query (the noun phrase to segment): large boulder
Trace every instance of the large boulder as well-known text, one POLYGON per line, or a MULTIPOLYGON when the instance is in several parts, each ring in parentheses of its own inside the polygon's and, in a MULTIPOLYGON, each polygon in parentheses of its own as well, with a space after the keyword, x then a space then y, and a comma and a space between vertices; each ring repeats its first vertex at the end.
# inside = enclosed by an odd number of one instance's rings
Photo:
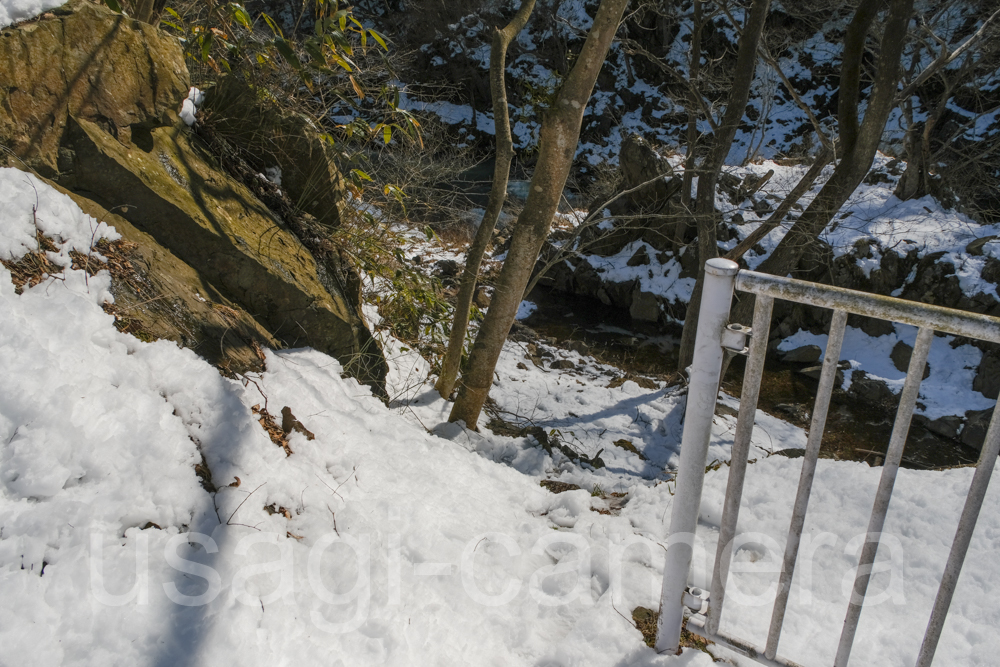
POLYGON ((68 4, 32 22, 0 31, 0 141, 43 176, 53 177, 59 170, 59 148, 71 116, 100 124, 117 140, 127 145, 135 128, 162 125, 178 109, 190 86, 182 49, 177 40, 148 24, 137 21, 85 0, 72 0, 68 4))
POLYGON ((641 238, 658 250, 665 250, 672 247, 676 219, 669 217, 671 212, 671 200, 680 190, 683 179, 673 176, 670 164, 658 154, 652 145, 640 136, 632 134, 623 141, 619 159, 623 190, 639 189, 626 195, 626 213, 641 217, 627 226, 636 228, 636 238, 641 238))
POLYGON ((894 410, 898 404, 899 396, 893 393, 884 381, 870 376, 864 371, 858 370, 853 372, 850 386, 847 392, 850 397, 862 404, 875 407, 879 407, 889 410, 894 410))
POLYGON ((988 398, 997 399, 1000 394, 1000 351, 995 348, 991 348, 983 355, 973 382, 973 389, 980 392, 988 398))
POLYGON ((87 198, 67 190, 52 181, 47 181, 55 188, 71 197, 85 213, 114 227, 122 237, 121 241, 97 249, 108 259, 106 263, 95 258, 83 267, 93 272, 108 269, 112 278, 111 291, 116 301, 104 307, 116 317, 117 328, 144 339, 166 339, 193 350, 229 375, 264 370, 262 347, 280 348, 281 344, 239 304, 228 299, 213 284, 146 233, 141 231, 122 217, 87 198))
POLYGON ((658 178, 672 175, 672 169, 669 163, 659 155, 649 143, 641 136, 632 134, 623 141, 619 157, 620 168, 623 180, 623 188, 627 190, 641 186, 638 190, 625 196, 629 202, 636 210, 657 211, 665 205, 674 192, 668 184, 667 178, 658 178), (642 186, 649 181, 653 182, 642 186))
POLYGON ((254 313, 275 337, 290 346, 312 346, 339 359, 350 374, 381 391, 386 369, 381 352, 346 295, 340 292, 330 280, 326 286, 320 281, 316 259, 286 227, 238 181, 226 175, 184 127, 175 126, 154 128, 142 142, 148 148, 126 147, 99 125, 79 118, 65 143, 72 156, 72 172, 63 179, 74 191, 86 193, 109 209, 121 210, 121 216, 157 240, 219 288, 224 295, 254 313))
POLYGON ((980 451, 985 441, 986 434, 993 416, 994 408, 980 411, 969 411, 965 414, 967 422, 962 431, 961 436, 962 443, 980 451))
MULTIPOLYGON (((628 244, 641 239, 660 252, 672 248, 678 217, 673 214, 671 200, 681 191, 682 179, 673 175, 669 162, 660 156, 651 144, 639 135, 632 134, 624 139, 619 156, 621 180, 619 191, 625 193, 606 208, 614 221, 614 227, 588 228, 581 236, 582 244, 588 252, 604 256, 614 255, 628 244)), ((590 208, 603 204, 603 200, 593 201, 590 208)))
MULTIPOLYGON (((148 336, 173 338, 236 372, 251 365, 260 345, 312 346, 339 359, 347 372, 385 396, 386 360, 358 310, 358 277, 335 251, 312 253, 289 227, 288 205, 278 215, 222 167, 200 139, 178 120, 177 111, 188 94, 189 78, 179 41, 148 24, 137 22, 86 0, 74 0, 52 14, 0 32, 0 141, 11 148, 15 157, 5 161, 29 166, 73 193, 81 205, 88 199, 104 218, 111 212, 137 228, 131 236, 150 277, 162 271, 157 290, 168 300, 180 300, 196 325, 194 335, 170 335, 180 324, 147 312, 148 336), (221 346, 246 344, 235 358, 224 350, 206 351, 215 336, 221 346), (201 308, 190 300, 192 289, 211 304, 201 308)), ((330 155, 314 151, 302 157, 302 163, 317 165, 330 155)), ((331 182, 340 177, 329 161, 326 170, 331 182)))
POLYGON ((630 308, 630 314, 633 319, 641 321, 656 322, 660 319, 661 310, 659 297, 653 293, 642 291, 637 283, 633 291, 632 300, 630 308))

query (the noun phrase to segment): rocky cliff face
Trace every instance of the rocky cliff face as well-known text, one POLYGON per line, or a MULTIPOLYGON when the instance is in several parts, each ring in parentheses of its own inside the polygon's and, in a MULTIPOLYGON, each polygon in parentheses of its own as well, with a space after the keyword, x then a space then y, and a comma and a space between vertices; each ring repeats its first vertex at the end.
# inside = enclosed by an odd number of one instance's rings
MULTIPOLYGON (((130 318, 148 320, 145 332, 194 347, 228 371, 239 372, 261 363, 260 345, 310 346, 335 356, 352 375, 384 396, 385 358, 362 318, 350 285, 359 281, 348 267, 325 255, 318 260, 286 220, 259 200, 249 188, 224 170, 203 140, 179 120, 177 113, 188 94, 189 77, 179 43, 159 30, 84 0, 74 0, 58 12, 0 33, 0 142, 10 147, 9 166, 27 166, 66 189, 86 209, 121 227, 145 275, 156 284, 154 305, 142 302, 133 288, 130 318), (184 316, 170 317, 158 311, 165 300, 184 316)), ((343 199, 342 180, 329 156, 317 149, 294 164, 283 154, 298 201, 326 225, 338 225, 343 199)), ((256 132, 281 127, 294 153, 296 144, 316 143, 304 122, 271 117, 258 109, 256 132)), ((119 281, 125 303, 130 302, 128 285, 119 281)), ((228 132, 238 139, 241 133, 231 123, 228 132)), ((216 113, 224 111, 224 103, 216 100, 216 113)))

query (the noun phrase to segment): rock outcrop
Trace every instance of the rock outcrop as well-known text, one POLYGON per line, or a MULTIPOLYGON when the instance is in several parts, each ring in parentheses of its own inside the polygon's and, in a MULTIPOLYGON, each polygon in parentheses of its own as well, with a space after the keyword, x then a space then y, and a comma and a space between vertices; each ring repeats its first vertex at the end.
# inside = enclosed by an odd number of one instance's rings
MULTIPOLYGON (((186 323, 159 318, 149 308, 146 318, 160 323, 157 335, 196 347, 227 325, 255 356, 254 345, 310 346, 335 356, 349 373, 384 397, 385 359, 362 318, 350 285, 360 284, 356 275, 332 277, 329 258, 318 261, 280 216, 263 204, 245 185, 225 172, 203 142, 178 120, 177 112, 188 93, 189 77, 179 42, 156 29, 84 0, 74 0, 54 15, 0 33, 0 131, 0 141, 8 145, 21 162, 69 190, 83 207, 87 199, 107 220, 108 211, 135 228, 125 235, 139 247, 162 292, 188 304, 186 323), (194 285, 196 294, 211 302, 205 309, 189 301, 194 285)), ((316 205, 328 224, 337 224, 342 203, 339 175, 328 154, 317 149, 298 161, 307 167, 300 196, 316 205), (308 181, 318 185, 315 193, 304 190, 308 181)), ((261 109, 257 120, 267 128, 285 128, 287 153, 317 140, 318 133, 307 133, 304 119, 271 118, 261 109)), ((233 369, 246 367, 246 350, 239 354, 240 364, 224 351, 202 353, 219 363, 228 362, 233 369)), ((338 263, 337 274, 352 272, 338 263)))
POLYGON ((168 124, 191 85, 183 54, 176 39, 151 26, 85 0, 73 0, 61 8, 34 21, 0 31, 0 141, 45 178, 58 174, 59 148, 71 116, 101 124, 114 137, 127 145, 134 130, 168 124))
POLYGON ((263 346, 277 349, 283 346, 239 304, 226 298, 213 284, 148 234, 139 230, 124 218, 107 210, 95 202, 49 181, 52 186, 71 197, 83 211, 115 228, 122 237, 120 242, 98 249, 108 260, 107 265, 96 258, 84 267, 94 272, 106 269, 111 272, 114 303, 105 306, 115 317, 118 328, 144 339, 167 339, 192 350, 230 375, 264 369, 263 346))

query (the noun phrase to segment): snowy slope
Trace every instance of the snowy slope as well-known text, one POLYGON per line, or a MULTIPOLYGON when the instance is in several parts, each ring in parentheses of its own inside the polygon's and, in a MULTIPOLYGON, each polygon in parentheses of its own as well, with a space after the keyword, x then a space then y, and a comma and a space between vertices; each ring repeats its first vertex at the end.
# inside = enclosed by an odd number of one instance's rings
MULTIPOLYGON (((144 343, 118 332, 98 304, 109 298, 107 277, 69 270, 17 295, 8 270, 0 269, 0 635, 0 665, 310 664, 361 665, 712 665, 703 652, 657 657, 626 618, 637 605, 656 607, 673 486, 665 467, 676 459, 681 395, 628 382, 612 389, 595 360, 577 357, 578 370, 536 368, 515 343, 506 348, 493 395, 503 410, 531 413, 542 427, 573 431, 589 457, 601 447, 608 467, 597 470, 545 454, 528 438, 507 438, 441 423, 449 405, 435 396, 424 366, 393 342, 391 385, 401 394, 390 411, 357 382, 341 379, 339 362, 310 349, 269 352, 265 374, 230 381, 192 353, 168 342, 144 343), (270 441, 250 408, 265 404, 273 414, 286 405, 316 438, 292 432, 290 456, 270 441), (591 496, 592 485, 629 494, 621 511, 606 513, 608 500, 591 496), (582 489, 555 495, 538 487, 543 476, 578 483, 582 489), (212 472, 215 494, 201 487, 194 467, 203 460, 212 472), (606 442, 629 437, 648 462, 606 442)), ((864 664, 911 664, 971 470, 940 473, 901 471, 888 525, 887 571, 874 577, 872 592, 885 600, 865 611, 855 657, 864 664)), ((782 652, 807 664, 829 662, 845 605, 841 583, 852 574, 880 468, 821 460, 807 530, 811 554, 794 584, 782 652)), ((802 431, 759 413, 741 521, 747 548, 738 552, 724 626, 760 638, 797 480, 799 462, 765 453, 804 443, 802 431)), ((1000 648, 995 552, 1000 546, 1000 490, 990 491, 943 640, 940 664, 990 665, 1000 648)), ((114 232, 97 224, 39 181, 12 169, 0 172, 0 253, 7 260, 33 248, 33 207, 38 201, 37 224, 63 248, 114 232)), ((693 582, 706 584, 728 467, 708 473, 693 582)), ((717 417, 711 456, 726 460, 735 420, 717 417)))
MULTIPOLYGON (((110 297, 106 275, 89 279, 71 269, 17 296, 6 268, 0 275, 0 369, 5 384, 0 409, 0 664, 260 664, 329 661, 339 664, 534 664, 545 658, 564 663, 655 660, 637 631, 611 610, 607 575, 579 579, 574 574, 588 545, 580 536, 559 534, 541 514, 553 498, 533 479, 430 434, 387 409, 354 381, 341 379, 337 361, 309 349, 268 354, 268 372, 245 385, 226 379, 192 353, 167 342, 147 344, 117 332, 98 304, 110 297), (266 401, 274 413, 287 404, 317 437, 311 441, 294 432, 289 457, 269 440, 249 408, 266 401), (219 491, 213 496, 200 487, 194 468, 203 454, 219 491), (517 595, 503 602, 508 585, 517 595)), ((88 239, 93 222, 39 181, 12 169, 0 172, 5 258, 18 257, 31 247, 33 187, 39 191, 39 217, 55 240, 88 239)), ((589 493, 571 503, 573 512, 589 514, 589 493)), ((707 656, 694 652, 677 664, 708 664, 707 656)))

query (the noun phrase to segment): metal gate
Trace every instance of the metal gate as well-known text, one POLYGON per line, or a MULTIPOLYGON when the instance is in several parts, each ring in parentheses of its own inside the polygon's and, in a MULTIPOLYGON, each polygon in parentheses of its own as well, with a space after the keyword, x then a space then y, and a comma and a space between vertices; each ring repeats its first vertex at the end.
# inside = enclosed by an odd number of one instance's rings
MULTIPOLYGON (((834 663, 835 667, 847 667, 863 604, 934 331, 1000 343, 1000 319, 876 295, 742 270, 732 261, 719 258, 708 260, 692 365, 665 565, 656 648, 661 652, 677 650, 684 613, 691 614, 692 631, 765 665, 799 666, 778 655, 777 651, 826 419, 837 370, 848 314, 855 314, 917 326, 918 332, 905 380, 834 663), (776 298, 831 309, 833 315, 768 633, 764 646, 719 631, 763 366, 773 303, 776 298), (748 354, 711 587, 707 601, 688 585, 707 456, 724 354, 727 349, 748 354), (734 289, 757 295, 752 330, 727 321, 734 289), (749 348, 743 347, 749 335, 749 348)), ((1000 409, 995 409, 970 487, 916 663, 918 667, 931 665, 1000 448, 1000 409)))

